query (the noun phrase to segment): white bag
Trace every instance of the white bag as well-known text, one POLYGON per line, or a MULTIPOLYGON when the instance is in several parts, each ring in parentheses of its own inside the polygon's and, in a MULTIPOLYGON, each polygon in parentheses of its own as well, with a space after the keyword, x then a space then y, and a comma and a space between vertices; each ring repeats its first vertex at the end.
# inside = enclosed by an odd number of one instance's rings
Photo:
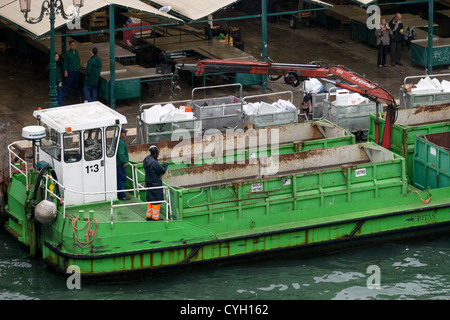
POLYGON ((149 108, 144 110, 142 114, 142 118, 144 122, 148 124, 151 123, 159 123, 160 121, 162 109, 162 106, 158 104, 159 105, 155 105, 149 108))
POLYGON ((361 94, 355 93, 351 93, 353 94, 349 94, 349 99, 350 105, 355 105, 360 104, 364 102, 368 103, 367 102, 367 99, 360 95, 361 94))
POLYGON ((338 106, 344 105, 348 105, 350 104, 349 99, 349 90, 345 89, 338 89, 340 90, 336 90, 336 99, 334 103, 336 105, 340 105, 338 106))
POLYGON ((432 80, 438 90, 439 89, 441 92, 443 89, 442 84, 440 82, 437 78, 433 78, 432 80))
POLYGON ((286 100, 279 99, 276 103, 277 106, 283 111, 295 111, 296 109, 295 105, 293 105, 290 101, 286 100))
POLYGON ((443 89, 443 92, 450 92, 450 81, 444 80, 443 79, 441 84, 443 89))
POLYGON ((317 79, 316 78, 312 78, 308 80, 305 80, 304 83, 304 88, 306 93, 317 93, 322 92, 323 88, 323 86, 321 82, 317 79))
POLYGON ((420 80, 416 85, 417 90, 413 90, 414 88, 411 91, 411 93, 416 94, 422 93, 423 94, 440 92, 440 90, 436 85, 434 81, 428 76, 427 77, 420 79, 420 80))
POLYGON ((244 104, 243 108, 243 112, 248 115, 252 115, 257 114, 257 111, 259 107, 259 103, 246 103, 248 104, 244 104))
POLYGON ((261 104, 257 112, 258 115, 265 114, 269 114, 278 112, 282 111, 276 105, 265 103, 266 102, 261 102, 261 104))

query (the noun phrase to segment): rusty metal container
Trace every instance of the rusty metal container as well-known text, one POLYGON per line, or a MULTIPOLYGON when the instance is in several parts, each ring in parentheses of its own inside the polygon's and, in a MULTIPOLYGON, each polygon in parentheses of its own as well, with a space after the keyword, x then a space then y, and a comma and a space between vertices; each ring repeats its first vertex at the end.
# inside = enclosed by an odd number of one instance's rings
MULTIPOLYGON (((159 160, 166 156, 169 164, 168 169, 169 170, 214 163, 228 163, 278 154, 285 154, 310 150, 317 148, 327 148, 354 144, 356 139, 353 134, 326 120, 308 122, 276 127, 269 127, 257 130, 251 129, 244 131, 240 129, 232 130, 222 133, 218 130, 216 135, 209 135, 185 141, 174 141, 166 140, 155 144, 160 150, 159 160)), ((148 149, 151 144, 129 145, 129 158, 135 169, 134 175, 140 183, 144 183, 144 172, 142 163, 145 157, 149 155, 148 149)), ((127 167, 129 176, 133 176, 132 167, 127 167)))
POLYGON ((336 204, 352 202, 362 204, 369 199, 391 197, 406 194, 407 186, 404 164, 404 158, 372 143, 366 143, 323 149, 313 149, 308 151, 255 159, 248 159, 244 163, 204 165, 170 170, 163 177, 163 181, 170 189, 173 213, 179 220, 189 216, 192 223, 219 222, 223 220, 264 215, 301 208, 312 209, 336 204))
MULTIPOLYGON (((326 120, 319 121, 309 122, 280 126, 273 126, 255 130, 251 129, 244 131, 240 129, 223 132, 217 130, 216 134, 206 135, 188 140, 174 141, 167 140, 154 143, 160 150, 160 160, 165 155, 168 160, 170 167, 176 158, 184 156, 187 164, 202 164, 206 154, 213 149, 215 158, 229 155, 232 151, 234 160, 257 157, 261 153, 265 155, 272 155, 272 148, 280 154, 304 151, 316 148, 324 148, 355 144, 355 136, 348 131, 326 120)), ((128 146, 130 161, 139 165, 148 154, 148 147, 152 144, 146 144, 132 145, 128 146)))

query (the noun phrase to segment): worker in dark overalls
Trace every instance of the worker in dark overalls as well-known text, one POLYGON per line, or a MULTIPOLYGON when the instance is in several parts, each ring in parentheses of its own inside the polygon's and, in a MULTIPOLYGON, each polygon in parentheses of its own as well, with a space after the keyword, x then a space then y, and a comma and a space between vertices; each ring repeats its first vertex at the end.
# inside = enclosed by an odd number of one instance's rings
MULTIPOLYGON (((150 153, 143 161, 143 165, 145 172, 145 181, 146 187, 162 187, 162 181, 161 176, 166 172, 168 164, 167 164, 165 154, 163 157, 163 165, 160 165, 157 160, 159 155, 159 150, 156 146, 152 145, 149 149, 150 153)), ((158 221, 161 203, 149 203, 147 207, 146 221, 158 221)), ((155 189, 148 189, 146 192, 146 201, 149 202, 163 201, 164 197, 163 188, 157 188, 155 189)))
POLYGON ((79 76, 80 62, 79 53, 76 49, 76 43, 72 40, 69 44, 69 49, 66 53, 64 60, 64 77, 66 78, 65 82, 64 93, 63 97, 66 101, 68 98, 72 86, 73 88, 73 95, 78 101, 79 97, 78 87, 79 85, 79 76))

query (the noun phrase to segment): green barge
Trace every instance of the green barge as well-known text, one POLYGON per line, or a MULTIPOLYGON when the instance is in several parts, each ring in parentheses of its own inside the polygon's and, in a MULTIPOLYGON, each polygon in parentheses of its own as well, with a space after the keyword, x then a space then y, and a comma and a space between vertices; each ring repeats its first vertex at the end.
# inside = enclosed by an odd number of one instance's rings
MULTIPOLYGON (((122 201, 117 199, 115 160, 119 129, 127 123, 126 118, 100 103, 96 102, 37 111, 33 114, 38 120, 37 134, 27 134, 35 157, 32 165, 13 148, 20 143, 10 144, 11 175, 8 180, 8 201, 2 213, 6 219, 5 228, 19 241, 29 247, 31 255, 42 259, 50 266, 63 273, 71 266, 78 266, 82 276, 109 276, 139 271, 148 271, 235 259, 287 250, 313 249, 355 245, 388 237, 403 238, 408 235, 450 230, 450 186, 420 191, 408 183, 405 158, 372 142, 355 144, 353 136, 342 130, 340 139, 324 134, 313 139, 319 141, 315 147, 303 149, 307 142, 300 143, 295 136, 276 145, 275 141, 259 146, 255 158, 237 148, 213 163, 177 163, 171 158, 169 169, 163 177, 165 199, 161 206, 162 221, 145 221, 146 206, 140 161, 132 161, 128 171, 127 192, 132 200, 122 201), (326 139, 335 139, 336 145, 325 143, 326 139)), ((335 126, 326 122, 317 125, 323 133, 335 126)), ((192 160, 198 159, 195 152, 190 154, 192 160)), ((143 146, 136 146, 136 151, 142 152, 143 146)), ((130 146, 130 159, 134 148, 130 146)))

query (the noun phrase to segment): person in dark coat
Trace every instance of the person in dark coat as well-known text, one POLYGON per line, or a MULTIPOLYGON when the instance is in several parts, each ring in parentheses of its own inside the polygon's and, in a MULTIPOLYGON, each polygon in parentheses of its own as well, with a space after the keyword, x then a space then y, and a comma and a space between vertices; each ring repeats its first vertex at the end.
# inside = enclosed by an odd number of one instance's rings
POLYGON ((102 60, 97 56, 98 52, 98 48, 93 48, 91 51, 91 58, 88 60, 86 68, 86 73, 83 90, 84 92, 85 98, 88 102, 97 101, 98 89, 100 79, 100 75, 102 66, 102 60), (92 91, 92 96, 91 94, 92 91))
POLYGON ((404 65, 400 62, 401 54, 401 44, 403 39, 403 35, 404 31, 402 22, 401 21, 401 14, 397 13, 394 18, 390 21, 389 25, 393 33, 391 39, 390 48, 391 66, 400 65, 404 65))
MULTIPOLYGON (((149 149, 150 153, 143 161, 143 167, 145 171, 145 181, 146 187, 162 187, 162 181, 161 176, 166 172, 168 164, 167 164, 165 154, 163 157, 163 163, 161 166, 157 160, 159 155, 159 150, 156 146, 152 145, 149 149)), ((153 204, 149 203, 147 207, 147 211, 146 218, 147 221, 159 221, 159 214, 161 203, 157 203, 153 204)), ((164 201, 164 197, 163 188, 158 188, 156 189, 150 189, 146 191, 146 202, 164 201)))
POLYGON ((79 72, 80 64, 79 53, 76 49, 76 44, 73 39, 69 44, 69 49, 66 53, 64 60, 64 77, 66 78, 65 82, 64 93, 64 99, 68 99, 71 88, 73 87, 73 94, 76 99, 79 99, 78 87, 79 83, 79 72))

